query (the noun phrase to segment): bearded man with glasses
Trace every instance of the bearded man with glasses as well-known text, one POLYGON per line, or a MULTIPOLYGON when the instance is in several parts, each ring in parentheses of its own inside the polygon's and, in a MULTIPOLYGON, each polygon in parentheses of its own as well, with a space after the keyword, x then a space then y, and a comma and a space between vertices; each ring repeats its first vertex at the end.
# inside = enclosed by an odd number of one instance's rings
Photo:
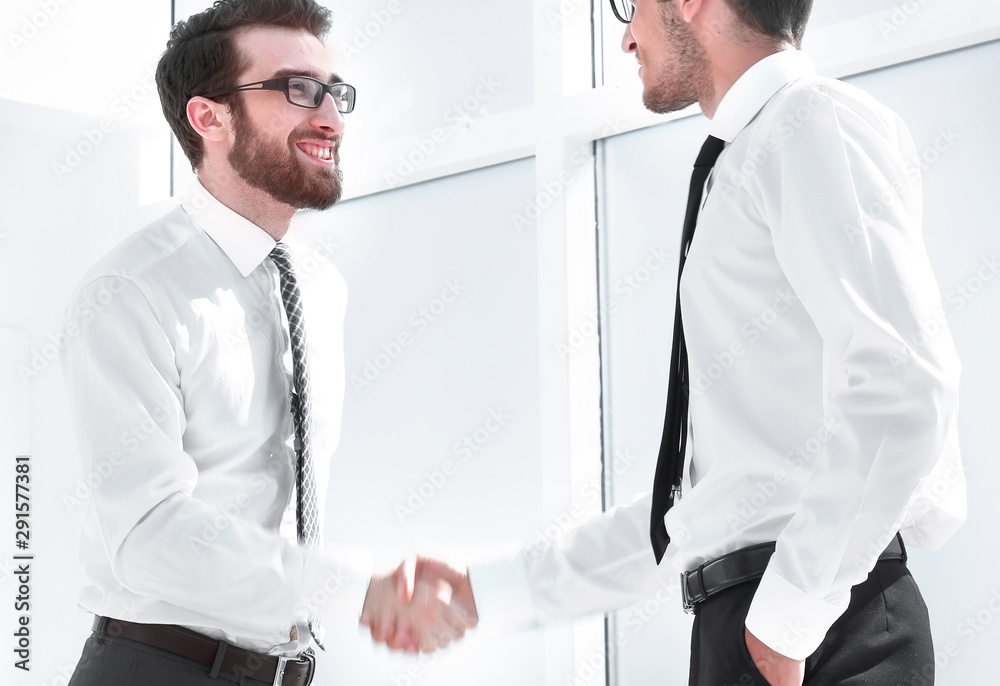
POLYGON ((340 428, 344 388, 342 329, 347 293, 341 276, 323 256, 294 242, 288 234, 298 209, 328 209, 342 197, 339 147, 356 92, 334 72, 331 56, 321 41, 330 27, 330 12, 311 0, 220 0, 210 9, 176 25, 155 73, 164 114, 197 175, 197 184, 177 208, 125 240, 89 270, 69 307, 67 327, 74 332, 62 359, 75 415, 85 481, 94 486, 82 528, 81 556, 87 579, 78 604, 96 618, 71 682, 72 686, 168 686, 227 683, 304 686, 314 679, 314 646, 322 647, 323 628, 340 623, 355 631, 360 616, 378 639, 391 619, 390 646, 407 651, 433 650, 460 636, 475 620, 474 609, 452 602, 444 582, 420 578, 425 559, 376 576, 365 562, 343 552, 323 550, 323 505, 340 428), (98 314, 87 303, 103 303, 98 314))

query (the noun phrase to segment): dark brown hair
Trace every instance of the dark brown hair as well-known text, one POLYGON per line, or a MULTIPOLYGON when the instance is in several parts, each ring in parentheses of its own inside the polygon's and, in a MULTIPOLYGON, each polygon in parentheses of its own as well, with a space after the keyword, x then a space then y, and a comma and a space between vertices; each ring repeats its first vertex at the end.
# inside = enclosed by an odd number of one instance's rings
POLYGON ((812 8, 813 0, 726 0, 736 15, 747 27, 760 34, 776 41, 786 41, 800 48, 803 36, 812 8))
MULTIPOLYGON (((197 95, 238 85, 234 80, 249 67, 249 56, 241 53, 233 36, 237 29, 260 25, 292 28, 307 31, 322 41, 332 25, 331 12, 313 0, 217 0, 210 9, 179 22, 172 28, 166 49, 159 61, 156 71, 156 82, 164 115, 194 169, 200 165, 203 154, 202 140, 188 122, 186 110, 189 100, 197 95)), ((240 102, 238 93, 218 97, 238 114, 240 102)))

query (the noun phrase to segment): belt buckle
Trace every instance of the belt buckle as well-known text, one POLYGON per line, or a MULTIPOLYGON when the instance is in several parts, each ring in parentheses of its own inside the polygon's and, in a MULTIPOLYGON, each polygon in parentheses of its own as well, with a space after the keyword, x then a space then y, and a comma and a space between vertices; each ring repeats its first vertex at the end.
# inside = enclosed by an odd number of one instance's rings
POLYGON ((695 615, 695 608, 698 604, 707 600, 708 596, 705 590, 703 576, 703 572, 705 565, 701 565, 697 569, 684 573, 681 578, 683 606, 685 613, 695 615), (697 586, 693 595, 692 595, 689 584, 693 578, 697 586))
POLYGON ((315 673, 316 662, 313 650, 309 647, 300 657, 308 662, 308 671, 304 682, 304 686, 308 686, 312 684, 315 673))
POLYGON ((279 656, 274 680, 272 686, 282 686, 286 664, 290 661, 291 658, 279 656))
POLYGON ((681 577, 682 603, 684 612, 693 616, 694 612, 695 603, 693 602, 688 589, 688 573, 683 573, 681 577))

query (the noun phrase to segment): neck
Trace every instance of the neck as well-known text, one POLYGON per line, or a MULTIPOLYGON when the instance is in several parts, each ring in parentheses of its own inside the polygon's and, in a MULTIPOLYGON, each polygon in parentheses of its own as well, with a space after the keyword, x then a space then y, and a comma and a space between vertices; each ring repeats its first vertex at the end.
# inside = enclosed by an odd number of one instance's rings
POLYGON ((199 180, 206 190, 227 207, 253 223, 276 241, 280 240, 289 230, 296 208, 276 201, 267 192, 249 185, 230 168, 214 169, 204 163, 198 172, 199 180))
POLYGON ((718 105, 739 78, 758 62, 772 55, 787 49, 795 49, 789 43, 769 44, 760 43, 752 44, 724 43, 720 42, 710 54, 711 89, 699 99, 702 110, 709 119, 714 118, 718 105))

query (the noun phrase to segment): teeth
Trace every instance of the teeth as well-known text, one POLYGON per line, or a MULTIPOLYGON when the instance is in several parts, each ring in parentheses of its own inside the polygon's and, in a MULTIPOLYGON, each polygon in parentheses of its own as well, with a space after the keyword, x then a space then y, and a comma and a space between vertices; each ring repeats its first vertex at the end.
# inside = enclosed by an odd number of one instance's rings
POLYGON ((323 160, 332 160, 333 149, 328 147, 324 147, 312 145, 307 145, 303 147, 306 153, 323 160))

